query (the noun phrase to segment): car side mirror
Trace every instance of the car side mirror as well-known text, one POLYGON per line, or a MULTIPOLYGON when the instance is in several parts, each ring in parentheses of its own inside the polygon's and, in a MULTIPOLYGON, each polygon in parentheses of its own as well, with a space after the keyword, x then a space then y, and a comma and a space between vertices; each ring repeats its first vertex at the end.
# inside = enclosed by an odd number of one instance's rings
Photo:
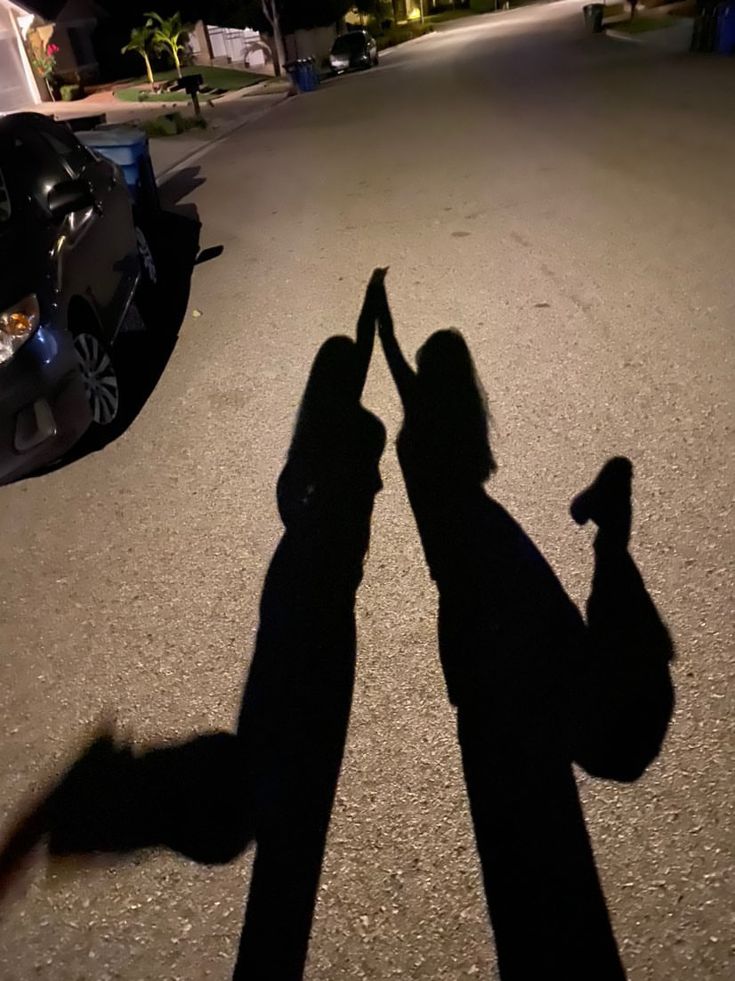
POLYGON ((90 185, 84 179, 75 179, 59 183, 52 187, 47 196, 47 206, 52 219, 61 220, 73 212, 95 207, 95 200, 90 185))

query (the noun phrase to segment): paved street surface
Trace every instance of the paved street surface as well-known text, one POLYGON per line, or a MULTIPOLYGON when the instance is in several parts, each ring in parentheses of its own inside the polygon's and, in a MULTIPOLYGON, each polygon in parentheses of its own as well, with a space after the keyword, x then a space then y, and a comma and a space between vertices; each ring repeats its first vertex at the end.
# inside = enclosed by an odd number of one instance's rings
MULTIPOLYGON (((400 336, 412 353, 433 329, 454 324, 468 339, 491 404, 498 471, 492 490, 545 552, 575 601, 583 604, 590 582, 592 532, 572 525, 567 504, 610 454, 627 454, 636 466, 633 553, 677 643, 677 708, 662 755, 641 780, 627 787, 579 776, 586 817, 622 957, 634 981, 722 981, 733 976, 731 859, 733 730, 726 718, 732 699, 732 414, 735 221, 732 192, 735 88, 731 63, 715 58, 657 58, 631 45, 584 34, 579 3, 565 2, 465 21, 386 55, 377 70, 332 81, 315 94, 291 99, 226 140, 179 177, 180 204, 199 209, 202 247, 224 246, 221 256, 195 268, 188 312, 165 373, 136 420, 116 442, 62 469, 0 490, 3 573, 0 595, 0 818, 4 819, 77 748, 88 726, 107 708, 141 741, 181 738, 197 730, 234 725, 254 639, 262 580, 281 531, 274 492, 310 361, 324 337, 353 329, 365 281, 375 265, 391 265, 388 283, 400 336)), ((358 672, 348 744, 328 844, 307 971, 309 980, 494 978, 494 959, 455 735, 435 646, 435 598, 391 442, 401 421, 397 398, 377 349, 364 400, 390 431, 364 581, 358 596, 358 672)), ((0 976, 8 981, 227 979, 234 962, 251 864, 250 855, 222 868, 204 868, 172 855, 154 853, 69 876, 37 862, 23 895, 0 911, 0 976)))

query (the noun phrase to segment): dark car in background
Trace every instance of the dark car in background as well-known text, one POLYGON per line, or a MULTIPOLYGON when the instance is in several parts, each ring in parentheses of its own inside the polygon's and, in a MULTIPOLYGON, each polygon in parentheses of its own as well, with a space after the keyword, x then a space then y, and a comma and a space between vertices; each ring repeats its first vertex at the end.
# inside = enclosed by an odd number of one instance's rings
POLYGON ((375 39, 366 30, 355 30, 339 36, 335 39, 330 54, 330 66, 334 74, 340 74, 347 71, 367 68, 379 64, 379 55, 375 39))
POLYGON ((90 426, 106 427, 117 417, 121 396, 114 355, 114 343, 126 316, 136 313, 133 302, 141 271, 140 252, 148 253, 144 237, 134 222, 132 201, 119 169, 81 144, 68 127, 35 113, 20 113, 0 119, 0 482, 5 482, 58 460, 90 426))

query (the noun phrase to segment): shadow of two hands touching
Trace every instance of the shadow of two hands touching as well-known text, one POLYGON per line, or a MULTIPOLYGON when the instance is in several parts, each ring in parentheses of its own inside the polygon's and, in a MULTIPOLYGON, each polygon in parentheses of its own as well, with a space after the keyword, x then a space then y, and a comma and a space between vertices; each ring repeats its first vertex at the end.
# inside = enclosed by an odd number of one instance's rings
POLYGON ((406 488, 438 597, 438 642, 449 699, 456 708, 459 744, 501 977, 508 978, 624 978, 571 767, 576 762, 594 776, 629 782, 641 775, 660 750, 673 709, 672 643, 629 552, 632 465, 615 457, 571 504, 573 520, 597 525, 592 586, 584 620, 535 544, 484 487, 496 466, 489 440, 487 404, 467 344, 457 331, 438 331, 420 349, 415 370, 404 357, 396 336, 384 284, 386 270, 377 269, 368 284, 354 340, 339 336, 324 341, 312 365, 276 495, 285 530, 268 568, 261 599, 259 628, 236 731, 207 733, 183 743, 137 751, 102 731, 61 780, 12 827, 0 856, 0 889, 11 880, 38 839, 47 837, 49 854, 126 853, 154 846, 168 847, 201 863, 228 863, 255 842, 256 852, 234 978, 299 979, 303 973, 326 838, 350 715, 356 656, 354 605, 368 543, 386 429, 360 402, 377 331, 405 412, 396 446, 406 488))

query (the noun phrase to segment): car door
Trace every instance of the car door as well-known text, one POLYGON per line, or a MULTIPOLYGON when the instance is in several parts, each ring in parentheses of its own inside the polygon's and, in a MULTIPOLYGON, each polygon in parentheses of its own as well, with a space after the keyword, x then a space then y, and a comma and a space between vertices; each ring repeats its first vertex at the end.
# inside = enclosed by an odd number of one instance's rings
POLYGON ((107 285, 104 297, 96 297, 103 311, 103 318, 111 333, 116 331, 131 299, 138 278, 139 264, 131 198, 122 174, 116 166, 81 144, 66 126, 45 119, 41 134, 73 178, 82 178, 89 181, 96 202, 97 230, 101 236, 101 248, 98 261, 100 280, 106 277, 107 285))
POLYGON ((46 119, 24 129, 19 136, 29 167, 44 174, 44 183, 31 178, 32 192, 42 210, 47 206, 43 196, 54 184, 73 179, 83 179, 89 182, 95 201, 94 207, 69 215, 58 230, 64 241, 62 272, 64 282, 60 285, 64 294, 79 293, 87 297, 96 310, 105 333, 111 337, 117 330, 135 286, 138 268, 136 243, 129 194, 113 165, 92 155, 66 128, 46 119))

